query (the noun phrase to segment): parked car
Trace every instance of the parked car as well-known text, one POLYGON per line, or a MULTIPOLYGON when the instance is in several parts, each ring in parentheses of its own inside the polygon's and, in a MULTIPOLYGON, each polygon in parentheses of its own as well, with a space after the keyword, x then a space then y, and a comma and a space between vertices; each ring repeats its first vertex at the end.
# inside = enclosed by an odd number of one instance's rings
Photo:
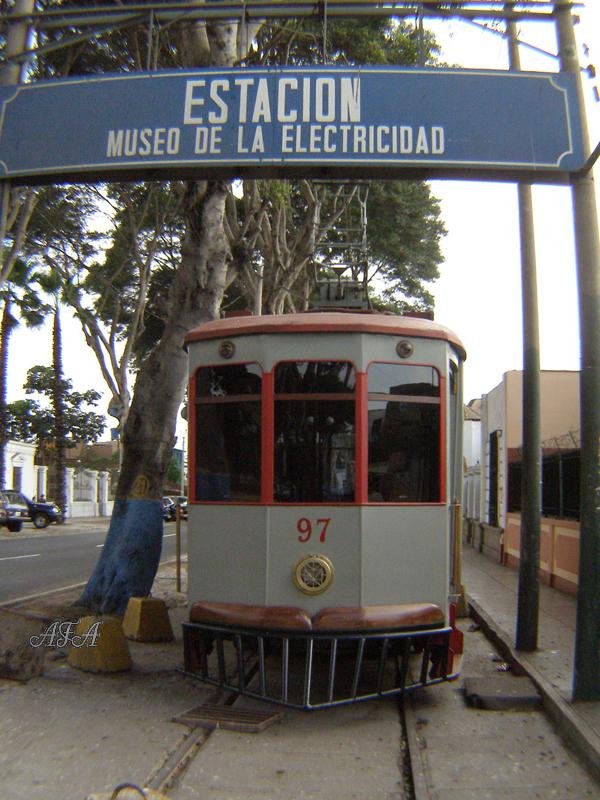
POLYGON ((8 501, 9 523, 8 528, 12 531, 19 531, 24 521, 31 521, 35 527, 39 529, 47 527, 49 524, 58 522, 61 514, 60 509, 56 504, 46 501, 33 501, 17 490, 4 490, 8 501))
POLYGON ((176 519, 177 510, 179 508, 180 518, 186 520, 187 518, 187 497, 183 496, 178 496, 174 498, 169 496, 163 496, 163 517, 164 521, 172 521, 176 519))
POLYGON ((6 509, 8 513, 8 520, 4 523, 10 532, 19 532, 24 522, 29 520, 29 511, 25 500, 16 493, 11 490, 4 490, 4 495, 7 504, 6 509))
POLYGON ((0 492, 0 527, 6 525, 8 521, 8 509, 7 511, 8 502, 6 497, 3 492, 0 492))
POLYGON ((176 505, 172 498, 165 495, 162 499, 163 505, 163 521, 172 521, 176 519, 176 505))

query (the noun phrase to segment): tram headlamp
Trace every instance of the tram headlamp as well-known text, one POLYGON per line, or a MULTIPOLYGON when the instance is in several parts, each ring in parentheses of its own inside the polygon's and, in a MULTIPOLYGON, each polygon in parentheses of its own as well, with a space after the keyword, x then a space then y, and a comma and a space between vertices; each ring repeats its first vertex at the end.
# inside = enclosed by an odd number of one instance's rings
POLYGON ((225 340, 220 342, 219 347, 219 352, 220 356, 226 359, 232 358, 235 352, 235 344, 229 340, 225 340))
POLYGON ((410 341, 406 340, 402 340, 396 344, 396 351, 398 355, 402 358, 407 358, 411 356, 414 351, 414 346, 410 341))

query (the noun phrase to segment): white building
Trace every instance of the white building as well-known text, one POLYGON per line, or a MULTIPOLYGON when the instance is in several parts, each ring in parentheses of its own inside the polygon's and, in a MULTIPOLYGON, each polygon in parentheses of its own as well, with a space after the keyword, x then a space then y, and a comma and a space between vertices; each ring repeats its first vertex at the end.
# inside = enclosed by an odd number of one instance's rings
POLYGON ((36 445, 22 442, 8 441, 6 451, 5 483, 7 488, 13 488, 19 490, 29 497, 38 497, 46 493, 46 483, 47 467, 39 467, 34 464, 36 445))
POLYGON ((463 517, 467 520, 479 520, 480 509, 481 461, 481 417, 479 412, 480 400, 475 400, 464 407, 463 442, 464 475, 463 482, 463 517))
MULTIPOLYGON (((111 516, 113 503, 109 498, 109 473, 104 471, 66 469, 67 517, 82 517, 111 516)), ((31 499, 43 496, 50 500, 56 499, 48 496, 47 486, 48 482, 48 467, 34 464, 36 445, 12 441, 7 442, 5 482, 6 488, 18 490, 31 499)))

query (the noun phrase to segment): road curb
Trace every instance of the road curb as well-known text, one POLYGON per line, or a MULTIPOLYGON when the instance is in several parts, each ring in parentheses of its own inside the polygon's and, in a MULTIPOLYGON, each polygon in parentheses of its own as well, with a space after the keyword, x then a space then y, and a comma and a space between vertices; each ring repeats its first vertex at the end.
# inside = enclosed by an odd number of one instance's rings
POLYGON ((80 589, 87 585, 87 581, 83 581, 83 582, 53 589, 42 592, 5 601, 0 603, 0 608, 9 608, 15 605, 19 605, 26 602, 40 599, 64 592, 76 589, 80 589))
POLYGON ((510 638, 477 602, 468 596, 469 614, 480 626, 484 634, 499 650, 505 659, 513 663, 532 680, 542 697, 542 705, 545 712, 565 740, 579 756, 596 781, 600 781, 600 737, 585 720, 574 711, 572 704, 565 700, 538 669, 528 658, 526 654, 515 649, 510 638))

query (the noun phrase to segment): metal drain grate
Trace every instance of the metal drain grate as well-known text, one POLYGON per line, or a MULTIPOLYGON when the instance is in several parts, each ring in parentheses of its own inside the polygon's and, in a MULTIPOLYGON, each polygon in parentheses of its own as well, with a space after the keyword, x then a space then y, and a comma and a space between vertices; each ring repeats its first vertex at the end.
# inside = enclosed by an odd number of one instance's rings
POLYGON ((200 727, 210 729, 221 729, 234 730, 240 732, 253 733, 260 732, 283 718, 283 713, 279 712, 237 709, 226 706, 206 705, 191 709, 173 718, 173 721, 193 727, 200 727))

